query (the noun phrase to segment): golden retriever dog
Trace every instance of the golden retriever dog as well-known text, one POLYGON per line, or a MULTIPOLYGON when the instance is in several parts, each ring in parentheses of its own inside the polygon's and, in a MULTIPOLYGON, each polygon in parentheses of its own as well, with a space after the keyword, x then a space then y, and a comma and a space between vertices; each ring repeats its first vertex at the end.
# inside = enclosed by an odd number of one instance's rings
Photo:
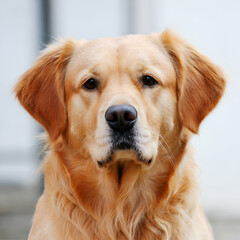
POLYGON ((37 205, 29 240, 201 240, 213 239, 211 229, 203 213, 199 200, 196 173, 197 167, 192 157, 188 143, 191 136, 197 133, 201 122, 217 104, 224 92, 225 82, 222 70, 189 44, 168 30, 161 34, 135 35, 89 41, 66 40, 49 46, 41 55, 33 66, 23 75, 15 87, 16 95, 22 105, 45 129, 48 134, 48 150, 42 167, 45 177, 45 190, 37 205))

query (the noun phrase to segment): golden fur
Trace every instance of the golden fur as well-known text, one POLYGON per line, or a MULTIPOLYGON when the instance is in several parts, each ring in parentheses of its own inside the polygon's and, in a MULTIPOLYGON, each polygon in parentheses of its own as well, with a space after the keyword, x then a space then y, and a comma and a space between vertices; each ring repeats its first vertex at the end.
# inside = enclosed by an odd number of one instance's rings
POLYGON ((16 96, 24 107, 46 130, 49 136, 49 150, 42 165, 45 178, 45 190, 37 205, 32 228, 29 236, 30 240, 66 239, 89 240, 124 240, 149 240, 153 239, 170 240, 207 240, 213 238, 210 228, 199 203, 198 190, 195 173, 197 168, 187 144, 192 134, 197 133, 200 123, 216 105, 222 96, 225 86, 225 81, 221 69, 187 43, 168 31, 161 34, 152 34, 147 36, 133 35, 110 39, 102 39, 91 41, 81 41, 69 40, 51 45, 42 54, 33 66, 21 78, 15 87, 16 96), (110 162, 106 162, 112 145, 104 115, 111 105, 128 104, 134 106, 138 113, 138 120, 136 126, 136 141, 140 154, 133 150, 117 150, 112 153, 110 162), (159 83, 153 87, 144 87, 140 81, 142 75, 149 75, 159 83), (92 77, 100 82, 98 89, 88 90, 83 87, 85 82, 92 77), (152 159, 151 164, 146 164, 139 159, 152 159), (101 167, 97 166, 99 161, 105 164, 101 167), (118 172, 121 165, 121 174, 118 172))

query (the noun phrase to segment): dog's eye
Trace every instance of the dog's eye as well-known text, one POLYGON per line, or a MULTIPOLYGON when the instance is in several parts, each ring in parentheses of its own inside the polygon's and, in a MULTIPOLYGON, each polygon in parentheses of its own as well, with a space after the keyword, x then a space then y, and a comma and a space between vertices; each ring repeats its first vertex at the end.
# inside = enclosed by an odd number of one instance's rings
POLYGON ((144 86, 150 87, 154 87, 153 86, 158 84, 158 82, 151 76, 147 75, 143 75, 141 78, 141 80, 144 86))
POLYGON ((93 90, 98 88, 98 81, 96 79, 92 78, 91 78, 85 82, 83 86, 84 86, 85 89, 89 90, 93 90))

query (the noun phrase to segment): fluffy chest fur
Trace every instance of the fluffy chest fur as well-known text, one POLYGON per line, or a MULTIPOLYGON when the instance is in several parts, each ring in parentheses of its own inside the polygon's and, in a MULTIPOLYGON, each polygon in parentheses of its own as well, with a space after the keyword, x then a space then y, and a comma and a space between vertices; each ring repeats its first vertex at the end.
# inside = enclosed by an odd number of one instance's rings
POLYGON ((196 166, 190 155, 184 151, 185 155, 180 156, 185 158, 175 170, 171 169, 162 170, 154 168, 146 174, 141 172, 141 168, 129 163, 124 166, 121 183, 119 183, 116 175, 111 172, 91 175, 86 170, 88 166, 82 167, 77 170, 76 179, 67 172, 61 154, 49 154, 44 165, 44 170, 46 178, 46 187, 45 192, 38 204, 38 212, 40 216, 36 217, 35 221, 41 223, 46 217, 50 220, 47 224, 53 225, 50 232, 48 232, 49 227, 45 226, 32 230, 32 235, 39 237, 33 239, 42 239, 47 236, 51 239, 97 239, 127 239, 136 240, 159 239, 163 240, 168 239, 212 239, 211 231, 202 212, 198 199, 198 193, 195 175, 196 166), (47 206, 47 216, 42 213, 47 206), (163 172, 159 176, 159 171, 163 172))

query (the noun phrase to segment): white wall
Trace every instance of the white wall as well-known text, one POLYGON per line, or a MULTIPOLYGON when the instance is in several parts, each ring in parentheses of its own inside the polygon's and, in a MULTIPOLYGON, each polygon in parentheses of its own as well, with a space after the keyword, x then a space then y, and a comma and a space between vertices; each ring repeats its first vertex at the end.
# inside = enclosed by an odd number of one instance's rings
POLYGON ((1 99, 0 103, 1 113, 4 116, 1 116, 0 132, 0 150, 4 149, 6 150, 27 149, 32 146, 31 139, 33 129, 29 128, 32 122, 25 111, 21 108, 11 92, 12 92, 12 87, 17 80, 17 79, 26 69, 30 67, 37 53, 37 36, 36 32, 38 28, 35 18, 36 14, 33 1, 31 0, 23 0, 21 1, 9 0, 7 1, 2 1, 0 5, 0 22, 1 36, 0 53, 1 51, 0 60, 1 71, 0 80, 1 85, 0 90, 0 95, 1 99))
POLYGON ((71 37, 76 39, 80 39, 85 38, 89 40, 97 38, 118 36, 127 33, 128 23, 128 13, 126 10, 128 5, 127 0, 90 0, 86 1, 70 0, 67 1, 67 5, 65 0, 52 0, 51 8, 52 10, 52 30, 53 38, 66 37, 71 37))
POLYGON ((32 63, 37 54, 38 43, 37 36, 38 27, 36 17, 37 10, 35 6, 35 1, 29 0, 23 0, 19 1, 11 0, 0 2, 0 28, 1 32, 0 47, 0 67, 1 71, 0 78, 0 110, 1 114, 0 119, 0 181, 11 182, 23 182, 25 183, 31 181, 32 171, 35 167, 34 157, 32 157, 32 153, 34 142, 33 137, 35 127, 31 118, 15 99, 14 94, 12 94, 12 87, 22 73, 31 66, 32 63))

